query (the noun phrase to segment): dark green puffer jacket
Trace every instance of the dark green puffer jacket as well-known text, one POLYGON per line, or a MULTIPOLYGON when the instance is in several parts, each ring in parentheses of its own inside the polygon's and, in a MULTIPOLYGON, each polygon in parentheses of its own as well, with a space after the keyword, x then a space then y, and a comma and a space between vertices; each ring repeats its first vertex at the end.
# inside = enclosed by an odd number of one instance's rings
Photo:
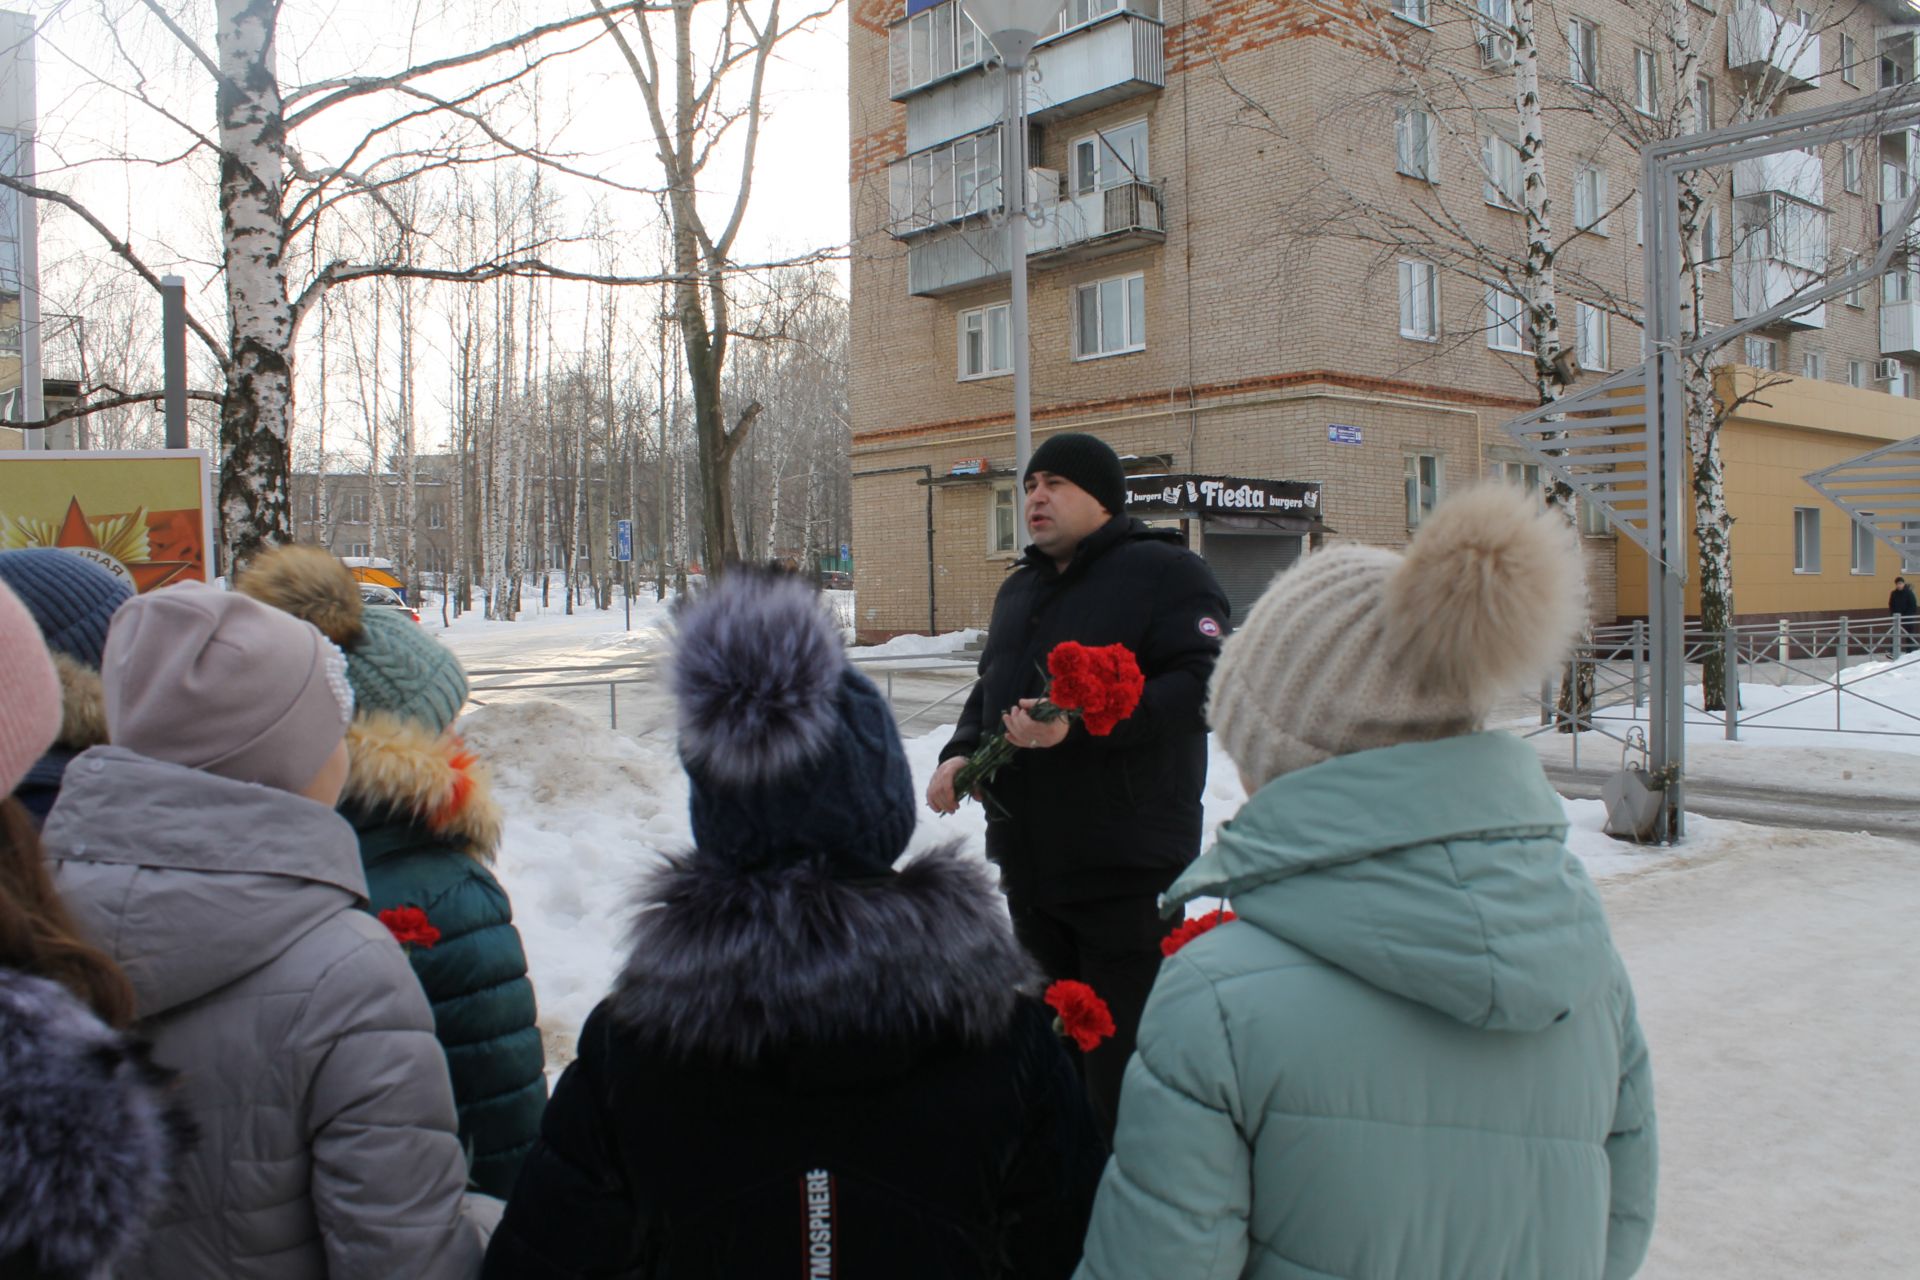
POLYGON ((547 1098, 543 1050, 525 955, 506 894, 486 865, 498 844, 500 817, 485 784, 457 737, 381 713, 356 717, 349 734, 351 773, 339 809, 356 829, 373 913, 407 907, 420 908, 440 936, 432 946, 408 946, 409 958, 433 1010, 436 1033, 446 1055, 473 1186, 492 1195, 506 1198, 537 1135, 547 1098))

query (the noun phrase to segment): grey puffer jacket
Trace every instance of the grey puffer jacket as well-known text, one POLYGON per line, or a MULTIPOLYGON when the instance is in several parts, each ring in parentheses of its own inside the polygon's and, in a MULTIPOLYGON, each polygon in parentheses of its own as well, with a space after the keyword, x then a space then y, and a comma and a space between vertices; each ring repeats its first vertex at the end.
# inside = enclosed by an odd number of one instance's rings
POLYGON ((120 964, 134 984, 141 1029, 153 1038, 155 1060, 178 1071, 200 1137, 141 1255, 121 1272, 123 1277, 295 1280, 365 1277, 452 1280, 476 1275, 499 1203, 463 1194, 466 1178, 448 1075, 424 995, 399 947, 381 923, 356 908, 367 892, 354 833, 332 810, 297 796, 141 757, 121 747, 95 747, 74 760, 43 835, 59 889, 85 930, 120 964))

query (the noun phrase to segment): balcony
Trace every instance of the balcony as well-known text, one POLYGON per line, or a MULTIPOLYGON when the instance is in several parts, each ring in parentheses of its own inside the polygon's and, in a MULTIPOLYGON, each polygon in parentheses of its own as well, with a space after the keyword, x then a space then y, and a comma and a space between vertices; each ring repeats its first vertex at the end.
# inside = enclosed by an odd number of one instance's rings
MULTIPOLYGON (((1760 254, 1736 252, 1732 263, 1733 313, 1735 319, 1746 319, 1786 300, 1799 291, 1819 284, 1820 272, 1760 254)), ((1826 323, 1825 303, 1816 303, 1780 319, 1777 323, 1792 328, 1824 328, 1826 323)))
POLYGON ((1781 80, 1789 92, 1818 86, 1820 62, 1820 37, 1801 23, 1778 16, 1760 0, 1737 0, 1728 19, 1728 69, 1757 77, 1770 76, 1781 80))
POLYGON ((1881 306, 1879 326, 1880 354, 1887 356, 1920 357, 1920 303, 1904 301, 1885 303, 1881 306))
MULTIPOLYGON (((1035 266, 1061 265, 1165 242, 1165 221, 1159 187, 1147 182, 1125 182, 1099 190, 1042 201, 1043 221, 1029 231, 1028 260, 1035 266)), ((908 254, 909 294, 930 298, 1003 280, 1009 275, 1005 227, 977 224, 914 240, 908 254)))
POLYGON ((1733 196, 1739 198, 1773 195, 1785 195, 1812 205, 1824 205, 1823 167, 1818 155, 1796 150, 1735 161, 1733 178, 1733 196))
MULTIPOLYGON (((1042 40, 1031 57, 1039 78, 1029 85, 1029 117, 1038 124, 1157 91, 1165 85, 1164 29, 1158 18, 1121 8, 1042 40)), ((1001 119, 1005 106, 1002 77, 980 68, 978 56, 964 67, 920 85, 896 75, 894 97, 907 105, 906 151, 912 153, 989 128, 1001 119)), ((900 65, 899 44, 905 23, 895 26, 895 66, 900 65)), ((964 40, 960 56, 966 56, 969 47, 964 40)))

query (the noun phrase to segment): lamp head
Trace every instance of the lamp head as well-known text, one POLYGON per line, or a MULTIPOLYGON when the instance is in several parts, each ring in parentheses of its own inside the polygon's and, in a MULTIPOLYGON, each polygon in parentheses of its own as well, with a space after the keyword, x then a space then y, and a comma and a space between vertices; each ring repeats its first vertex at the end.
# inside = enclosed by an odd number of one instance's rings
POLYGON ((998 54, 1011 67, 1022 67, 1034 44, 1055 24, 1064 5, 1064 0, 960 0, 961 10, 983 32, 998 54))

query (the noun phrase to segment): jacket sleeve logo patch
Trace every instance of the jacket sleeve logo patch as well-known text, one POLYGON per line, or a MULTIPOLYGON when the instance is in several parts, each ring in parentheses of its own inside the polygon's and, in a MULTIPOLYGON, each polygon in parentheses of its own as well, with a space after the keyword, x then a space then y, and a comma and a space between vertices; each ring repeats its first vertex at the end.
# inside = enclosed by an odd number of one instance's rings
POLYGON ((807 1280, 832 1280, 837 1274, 834 1236, 836 1221, 832 1175, 827 1170, 817 1169, 806 1172, 804 1176, 803 1195, 806 1213, 805 1245, 803 1255, 803 1273, 807 1280))
POLYGON ((1210 617, 1201 617, 1198 622, 1198 628, 1201 633, 1209 638, 1218 638, 1222 631, 1221 625, 1217 620, 1210 617))

